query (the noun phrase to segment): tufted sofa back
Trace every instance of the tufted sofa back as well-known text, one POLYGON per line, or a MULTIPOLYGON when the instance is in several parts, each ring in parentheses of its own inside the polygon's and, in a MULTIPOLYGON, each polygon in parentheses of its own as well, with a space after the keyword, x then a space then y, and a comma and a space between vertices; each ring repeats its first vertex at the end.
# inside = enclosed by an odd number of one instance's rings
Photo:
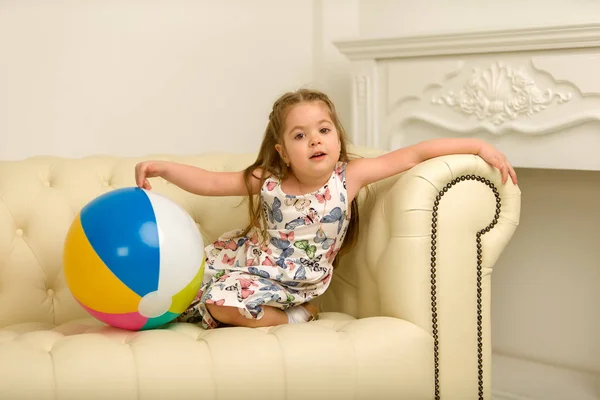
MULTIPOLYGON (((205 154, 196 156, 150 156, 142 158, 130 158, 111 156, 97 156, 75 159, 55 157, 35 157, 24 160, 0 162, 0 327, 25 322, 36 322, 57 325, 88 315, 72 296, 66 284, 62 269, 63 241, 72 221, 81 208, 91 200, 101 194, 117 188, 134 185, 134 167, 137 162, 149 159, 164 159, 194 165, 211 170, 232 171, 243 169, 255 159, 255 154, 205 154)), ((153 190, 169 197, 181 205, 197 223, 206 243, 214 240, 223 232, 245 226, 248 222, 247 205, 243 197, 207 197, 192 195, 161 179, 153 179, 153 190)), ((328 310, 343 311, 357 316, 357 275, 355 269, 361 258, 355 255, 365 253, 366 240, 362 240, 355 250, 342 259, 329 291, 322 300, 322 307, 328 310)), ((362 202, 361 214, 370 207, 362 202)), ((370 195, 371 201, 376 194, 375 188, 370 195)))

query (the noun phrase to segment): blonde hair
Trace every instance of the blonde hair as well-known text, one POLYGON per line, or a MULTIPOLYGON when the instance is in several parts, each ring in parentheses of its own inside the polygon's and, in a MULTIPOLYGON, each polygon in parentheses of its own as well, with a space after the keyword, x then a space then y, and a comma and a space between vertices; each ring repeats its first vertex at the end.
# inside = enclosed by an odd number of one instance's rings
MULTIPOLYGON (((262 238, 268 238, 265 212, 260 201, 256 202, 253 196, 251 181, 252 177, 259 179, 261 189, 268 176, 274 176, 282 180, 289 172, 288 167, 275 148, 276 144, 283 145, 283 134, 286 117, 292 107, 302 103, 321 102, 328 107, 330 117, 338 133, 340 142, 340 152, 339 161, 347 162, 354 157, 347 152, 347 146, 348 140, 344 129, 339 119, 334 105, 327 95, 319 91, 307 89, 301 89, 296 91, 283 94, 273 105, 256 161, 244 170, 244 180, 248 191, 250 222, 243 234, 247 234, 252 227, 262 227, 262 238), (260 178, 253 174, 257 169, 262 171, 260 178)), ((359 211, 356 195, 351 204, 350 213, 351 217, 343 243, 334 261, 336 266, 340 255, 350 250, 356 242, 358 237, 359 211)))

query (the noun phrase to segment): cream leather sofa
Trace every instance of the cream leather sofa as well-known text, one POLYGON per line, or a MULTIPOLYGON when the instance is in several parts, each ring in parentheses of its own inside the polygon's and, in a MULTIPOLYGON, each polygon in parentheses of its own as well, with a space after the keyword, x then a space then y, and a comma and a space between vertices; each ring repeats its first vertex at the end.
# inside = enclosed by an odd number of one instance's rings
MULTIPOLYGON (((456 155, 427 161, 398 176, 373 185, 368 196, 361 194, 361 236, 355 251, 342 259, 328 292, 320 301, 321 319, 310 323, 258 329, 230 328, 207 331, 190 324, 171 324, 163 329, 140 332, 123 331, 108 327, 90 317, 72 298, 61 269, 63 239, 76 212, 94 197, 115 188, 134 185, 134 164, 142 159, 101 156, 78 159, 39 157, 13 162, 0 162, 0 400, 181 399, 478 399, 491 399, 490 280, 492 268, 519 223, 520 191, 516 185, 500 183, 500 174, 476 156, 456 155)), ((206 241, 247 222, 245 203, 238 207, 241 198, 205 198, 189 194, 156 178, 153 189, 178 201, 197 222, 206 241)), ((159 157, 217 170, 239 170, 253 161, 253 155, 207 154, 198 156, 163 156, 159 157)), ((373 150, 357 149, 360 155, 374 155, 373 150)))

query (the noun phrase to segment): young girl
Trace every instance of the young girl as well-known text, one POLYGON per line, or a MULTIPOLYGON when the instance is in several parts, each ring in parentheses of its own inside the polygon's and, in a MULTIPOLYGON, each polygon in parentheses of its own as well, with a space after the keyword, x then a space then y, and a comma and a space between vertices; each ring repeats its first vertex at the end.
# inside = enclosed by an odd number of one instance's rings
POLYGON ((226 325, 257 327, 310 321, 317 317, 316 309, 308 302, 326 291, 331 280, 336 255, 351 248, 358 236, 358 209, 356 198, 361 188, 375 181, 397 174, 433 157, 461 153, 476 154, 501 171, 503 184, 509 175, 516 184, 516 173, 500 152, 484 142, 474 139, 443 139, 427 141, 373 158, 350 158, 347 151, 347 139, 332 102, 321 92, 304 89, 281 96, 274 104, 256 161, 244 170, 237 172, 214 172, 187 165, 160 161, 146 161, 135 166, 136 182, 140 188, 151 189, 148 178, 160 176, 187 191, 204 196, 249 196, 250 225, 244 229, 227 233, 206 247, 206 268, 202 287, 192 305, 179 317, 179 321, 201 323, 205 329, 226 325), (255 193, 260 195, 258 203, 254 198, 255 193))

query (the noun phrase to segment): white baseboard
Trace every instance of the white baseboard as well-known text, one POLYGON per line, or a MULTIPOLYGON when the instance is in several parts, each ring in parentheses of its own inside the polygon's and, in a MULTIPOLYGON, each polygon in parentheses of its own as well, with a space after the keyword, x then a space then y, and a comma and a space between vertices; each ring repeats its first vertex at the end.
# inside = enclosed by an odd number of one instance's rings
POLYGON ((545 365, 530 361, 498 354, 493 354, 492 361, 493 365, 492 390, 492 400, 600 400, 600 374, 589 374, 568 369, 545 365))
POLYGON ((492 390, 492 400, 534 400, 534 399, 530 397, 526 397, 509 393, 504 392, 495 390, 492 390))

